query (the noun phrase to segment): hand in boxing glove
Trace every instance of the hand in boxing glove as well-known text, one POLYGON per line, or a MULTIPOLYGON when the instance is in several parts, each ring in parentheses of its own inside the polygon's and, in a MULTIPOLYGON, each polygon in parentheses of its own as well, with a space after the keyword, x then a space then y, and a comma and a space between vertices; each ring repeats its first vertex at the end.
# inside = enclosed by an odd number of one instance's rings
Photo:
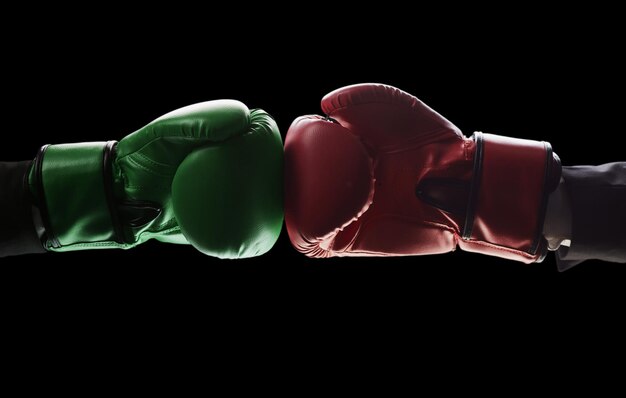
POLYGON ((249 110, 244 104, 233 100, 218 100, 191 105, 166 114, 116 143, 115 141, 43 146, 28 173, 28 186, 32 194, 35 208, 35 226, 46 250, 59 251, 104 248, 131 248, 152 238, 169 243, 191 244, 203 253, 222 258, 242 258, 260 255, 268 251, 276 241, 282 225, 282 179, 283 154, 281 137, 273 119, 262 110, 249 110))
POLYGON ((288 131, 285 143, 285 218, 290 239, 296 249, 311 257, 419 255, 449 252, 459 246, 464 250, 497 256, 529 263, 543 260, 547 246, 542 231, 548 194, 558 185, 561 169, 560 162, 548 143, 478 133, 467 139, 454 125, 413 96, 393 87, 376 84, 361 84, 337 89, 322 99, 322 109, 327 116, 304 116, 295 120, 288 131))

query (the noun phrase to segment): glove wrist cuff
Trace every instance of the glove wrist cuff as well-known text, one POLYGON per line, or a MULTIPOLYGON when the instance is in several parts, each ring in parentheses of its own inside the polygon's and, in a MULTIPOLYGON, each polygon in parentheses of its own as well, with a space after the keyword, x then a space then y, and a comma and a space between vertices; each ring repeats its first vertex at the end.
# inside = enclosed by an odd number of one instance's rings
POLYGON ((36 157, 29 174, 29 185, 44 224, 45 232, 43 243, 46 250, 61 251, 101 247, 115 247, 120 246, 118 242, 119 221, 114 220, 115 212, 111 212, 113 196, 111 163, 115 142, 94 142, 90 143, 51 145, 43 146, 36 157))
POLYGON ((548 197, 558 184, 561 173, 560 161, 547 142, 531 141, 476 132, 473 137, 476 143, 476 149, 472 184, 460 246, 465 250, 498 256, 528 263, 542 261, 547 251, 547 245, 542 233, 548 197))

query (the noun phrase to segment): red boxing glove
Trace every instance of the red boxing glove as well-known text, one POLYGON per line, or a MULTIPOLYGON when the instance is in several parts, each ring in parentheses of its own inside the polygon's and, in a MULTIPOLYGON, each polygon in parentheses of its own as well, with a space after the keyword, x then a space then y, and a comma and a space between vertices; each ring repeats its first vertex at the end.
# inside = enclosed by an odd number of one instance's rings
POLYGON ((335 90, 322 99, 322 108, 328 117, 304 116, 294 120, 287 134, 285 144, 285 217, 290 240, 297 250, 311 257, 350 256, 381 256, 435 254, 455 250, 457 244, 464 250, 497 256, 528 263, 541 261, 545 257, 547 245, 542 230, 548 196, 557 186, 561 172, 560 162, 548 143, 477 133, 468 139, 454 125, 413 96, 393 87, 376 84, 360 84, 335 90))

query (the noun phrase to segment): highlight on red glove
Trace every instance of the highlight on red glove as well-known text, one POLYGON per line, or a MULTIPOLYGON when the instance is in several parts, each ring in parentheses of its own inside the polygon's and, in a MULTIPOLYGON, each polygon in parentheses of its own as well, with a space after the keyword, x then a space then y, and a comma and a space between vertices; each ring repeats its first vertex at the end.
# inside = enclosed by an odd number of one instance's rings
POLYGON ((397 88, 380 84, 359 84, 340 88, 322 98, 322 109, 326 116, 309 115, 296 118, 288 131, 285 143, 285 217, 290 240, 297 250, 311 257, 352 256, 398 256, 445 253, 457 248, 529 263, 543 260, 548 248, 542 232, 548 195, 557 187, 561 172, 560 162, 548 143, 475 132, 469 139, 455 126, 415 97, 397 88))

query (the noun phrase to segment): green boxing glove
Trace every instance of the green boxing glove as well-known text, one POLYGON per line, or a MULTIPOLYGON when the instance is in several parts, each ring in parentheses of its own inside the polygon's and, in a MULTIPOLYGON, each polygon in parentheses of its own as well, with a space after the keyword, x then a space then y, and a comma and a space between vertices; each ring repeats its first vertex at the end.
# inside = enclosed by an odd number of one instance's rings
POLYGON ((283 217, 282 203, 283 151, 281 136, 273 119, 262 110, 250 110, 242 103, 232 100, 218 100, 191 105, 166 114, 119 141, 50 145, 42 147, 28 174, 28 182, 36 210, 35 226, 46 250, 63 251, 104 248, 131 248, 152 238, 167 243, 190 244, 205 254, 222 258, 243 258, 261 255, 273 246, 280 233, 283 217))

